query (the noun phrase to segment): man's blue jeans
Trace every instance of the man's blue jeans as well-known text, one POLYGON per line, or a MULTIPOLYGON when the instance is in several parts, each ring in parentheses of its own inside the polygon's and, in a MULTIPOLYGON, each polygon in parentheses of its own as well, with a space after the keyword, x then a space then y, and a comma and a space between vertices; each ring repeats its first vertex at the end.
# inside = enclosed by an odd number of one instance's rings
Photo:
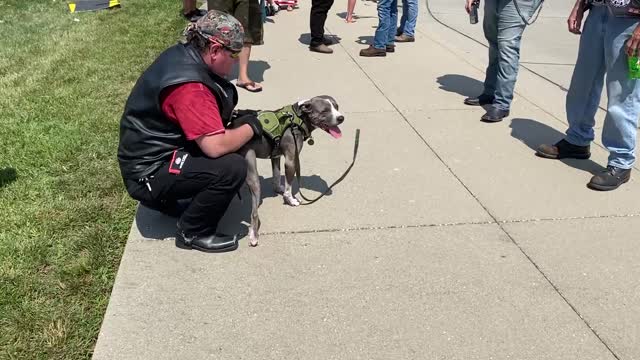
MULTIPOLYGON (((483 28, 485 36, 489 44, 489 64, 487 68, 483 94, 494 97, 494 107, 509 111, 518 72, 521 40, 526 24, 518 13, 514 4, 514 0, 485 0, 483 28)), ((521 13, 528 20, 539 3, 539 0, 517 0, 521 13)))
POLYGON ((379 21, 379 23, 374 36, 374 47, 378 49, 386 49, 386 45, 393 45, 395 40, 396 27, 397 23, 397 16, 398 12, 397 7, 397 0, 379 0, 377 6, 379 21))
POLYGON ((638 24, 638 18, 618 18, 611 16, 606 6, 595 6, 589 11, 581 36, 578 55, 566 101, 566 109, 569 128, 566 133, 566 140, 572 144, 580 146, 589 145, 594 138, 595 115, 598 108, 606 73, 606 85, 608 97, 607 112, 603 126, 602 143, 610 152, 608 164, 625 169, 631 168, 635 161, 635 151, 638 120, 640 113, 640 81, 629 79, 628 72, 628 58, 624 50, 625 43, 638 24))
POLYGON ((415 29, 417 21, 418 11, 418 0, 402 0, 402 15, 400 20, 400 24, 398 28, 398 33, 403 34, 407 36, 414 37, 415 35, 415 29))

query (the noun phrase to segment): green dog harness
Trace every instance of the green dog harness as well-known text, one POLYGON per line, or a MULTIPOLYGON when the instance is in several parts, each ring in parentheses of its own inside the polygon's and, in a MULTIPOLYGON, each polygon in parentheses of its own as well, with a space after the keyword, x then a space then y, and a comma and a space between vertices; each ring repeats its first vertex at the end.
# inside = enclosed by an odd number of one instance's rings
MULTIPOLYGON (((305 123, 296 112, 291 104, 275 111, 262 111, 258 112, 258 118, 261 124, 263 131, 263 135, 272 142, 274 146, 274 150, 276 150, 285 131, 292 126, 302 130, 305 141, 311 137, 310 131, 305 123)), ((308 144, 312 145, 311 140, 308 144)))

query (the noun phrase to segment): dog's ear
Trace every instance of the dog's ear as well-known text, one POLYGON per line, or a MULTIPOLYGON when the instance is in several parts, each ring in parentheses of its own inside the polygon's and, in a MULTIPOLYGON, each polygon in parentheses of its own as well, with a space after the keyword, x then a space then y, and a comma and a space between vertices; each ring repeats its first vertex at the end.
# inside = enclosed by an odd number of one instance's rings
POLYGON ((302 103, 301 103, 299 107, 301 110, 303 112, 309 114, 307 113, 311 113, 312 109, 311 108, 311 103, 310 101, 306 101, 302 103))

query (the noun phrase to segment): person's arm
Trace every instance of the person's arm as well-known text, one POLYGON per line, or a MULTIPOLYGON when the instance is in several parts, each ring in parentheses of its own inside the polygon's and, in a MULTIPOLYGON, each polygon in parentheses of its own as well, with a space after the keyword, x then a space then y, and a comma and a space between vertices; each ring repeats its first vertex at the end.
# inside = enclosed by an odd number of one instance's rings
POLYGON ((568 19, 567 18, 568 30, 572 33, 577 34, 581 34, 581 30, 583 17, 584 13, 586 10, 586 5, 584 0, 577 0, 572 10, 568 19))
POLYGON ((253 137, 261 137, 262 131, 258 118, 254 116, 243 116, 237 119, 235 129, 225 129, 216 98, 205 85, 198 83, 186 83, 173 86, 165 90, 161 96, 162 110, 169 120, 179 124, 184 133, 187 140, 195 141, 205 155, 215 158, 237 151, 253 137))
POLYGON ((640 47, 640 25, 639 27, 636 23, 636 27, 632 34, 632 35, 626 42, 625 47, 625 51, 628 56, 637 56, 638 54, 638 50, 640 47))
POLYGON ((250 125, 245 124, 235 129, 229 129, 222 133, 218 134, 201 136, 195 140, 198 145, 205 155, 213 158, 217 158, 236 151, 249 141, 254 136, 254 132, 250 125))
POLYGON ((465 7, 466 12, 469 13, 471 12, 471 8, 473 4, 473 3, 477 1, 479 5, 480 0, 466 0, 465 7))

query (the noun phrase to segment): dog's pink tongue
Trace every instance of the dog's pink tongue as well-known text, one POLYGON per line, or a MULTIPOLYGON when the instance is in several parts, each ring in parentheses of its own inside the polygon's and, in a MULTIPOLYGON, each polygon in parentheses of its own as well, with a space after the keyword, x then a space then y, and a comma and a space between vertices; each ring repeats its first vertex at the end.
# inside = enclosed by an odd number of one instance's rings
POLYGON ((340 129, 336 126, 335 126, 328 129, 328 133, 332 136, 337 139, 341 138, 342 134, 340 129))

